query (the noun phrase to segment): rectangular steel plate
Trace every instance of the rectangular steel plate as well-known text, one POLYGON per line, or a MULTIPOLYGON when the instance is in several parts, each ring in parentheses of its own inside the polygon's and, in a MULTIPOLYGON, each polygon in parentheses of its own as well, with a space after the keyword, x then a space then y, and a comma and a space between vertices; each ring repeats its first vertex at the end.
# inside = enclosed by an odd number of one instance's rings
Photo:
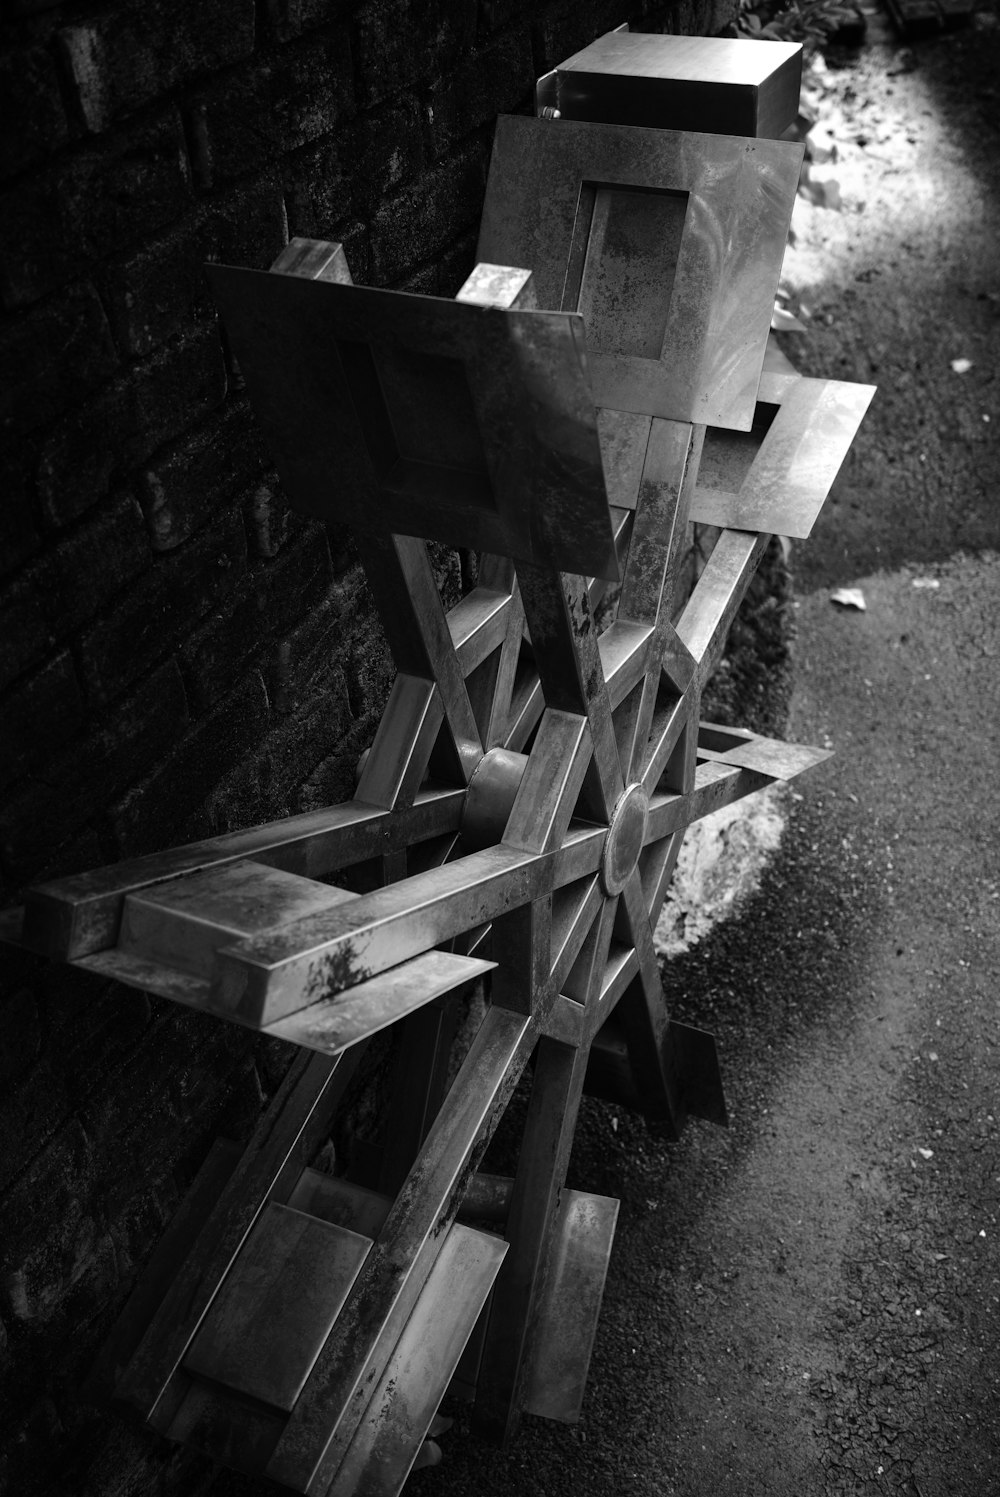
POLYGON ((539 1309, 535 1330, 534 1351, 523 1403, 527 1412, 572 1424, 579 1419, 619 1208, 619 1200, 563 1189, 555 1235, 555 1261, 551 1265, 544 1299, 539 1309))
POLYGON ((756 422, 749 436, 709 429, 690 513, 692 520, 729 528, 801 538, 808 537, 875 393, 875 386, 779 374, 764 374, 760 381, 756 422))
POLYGON ((498 121, 478 249, 479 259, 531 267, 539 306, 590 312, 587 326, 588 360, 596 405, 610 409, 744 430, 751 427, 773 305, 803 152, 800 144, 569 121, 501 117, 498 121))
POLYGON ((582 320, 578 316, 531 310, 487 308, 467 303, 211 265, 206 271, 255 408, 291 503, 305 513, 364 529, 423 537, 616 580, 618 576, 585 352, 582 320))
POLYGON ((370 1239, 296 1210, 272 1203, 262 1213, 194 1338, 183 1365, 186 1371, 254 1398, 276 1409, 291 1410, 370 1248, 370 1239))

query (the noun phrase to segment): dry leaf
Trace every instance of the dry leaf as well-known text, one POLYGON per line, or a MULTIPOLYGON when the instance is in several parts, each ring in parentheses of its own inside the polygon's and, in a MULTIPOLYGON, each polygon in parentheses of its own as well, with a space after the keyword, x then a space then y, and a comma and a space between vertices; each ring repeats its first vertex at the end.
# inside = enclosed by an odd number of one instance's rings
POLYGON ((803 323, 791 313, 776 303, 773 309, 770 326, 774 330, 784 332, 806 332, 807 330, 803 323))

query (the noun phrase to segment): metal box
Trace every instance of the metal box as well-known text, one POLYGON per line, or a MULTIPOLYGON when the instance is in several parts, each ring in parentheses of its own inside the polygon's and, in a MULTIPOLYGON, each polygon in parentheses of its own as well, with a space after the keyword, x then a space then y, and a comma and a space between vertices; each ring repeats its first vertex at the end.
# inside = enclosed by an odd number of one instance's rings
POLYGON ((557 110, 559 118, 763 138, 779 138, 795 120, 798 112, 802 57, 801 45, 780 42, 633 33, 623 29, 606 34, 538 80, 535 93, 538 113, 557 110))

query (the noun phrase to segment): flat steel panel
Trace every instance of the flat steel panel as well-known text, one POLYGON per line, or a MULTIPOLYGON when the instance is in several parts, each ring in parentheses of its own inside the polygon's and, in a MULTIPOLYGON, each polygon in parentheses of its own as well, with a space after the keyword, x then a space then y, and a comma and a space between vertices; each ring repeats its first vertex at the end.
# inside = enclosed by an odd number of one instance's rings
POLYGON ((793 744, 778 740, 753 736, 744 743, 720 753, 699 749, 699 759, 703 762, 718 762, 763 773, 774 779, 788 780, 831 757, 832 751, 812 746, 793 744))
POLYGON ((282 1205, 272 1204, 265 1209, 221 1287, 183 1362, 186 1371, 257 1399, 271 1407, 290 1412, 371 1246, 371 1239, 282 1205))
POLYGON ((589 286, 609 245, 628 274, 620 277, 615 299, 625 327, 633 325, 623 314, 630 300, 651 316, 658 291, 664 303, 656 314, 659 348, 651 358, 635 351, 635 341, 614 349, 612 316, 605 316, 602 351, 594 351, 588 326, 589 367, 596 405, 610 409, 745 430, 751 427, 777 283, 804 150, 799 144, 578 122, 502 117, 498 121, 479 242, 479 258, 530 266, 540 306, 572 311, 594 302, 589 286), (643 215, 658 222, 678 210, 684 209, 675 264, 664 268, 658 234, 642 230, 643 215))
POLYGON ((508 1248, 503 1239, 456 1223, 451 1229, 378 1384, 329 1491, 329 1497, 396 1497, 411 1467, 475 1325, 508 1248))
POLYGON ((373 1239, 377 1237, 393 1203, 391 1198, 342 1178, 328 1175, 309 1167, 302 1172, 286 1204, 295 1209, 373 1239))
POLYGON ((579 1419, 620 1202, 616 1199, 563 1189, 553 1240, 548 1282, 538 1311, 534 1334, 534 1350, 524 1397, 525 1410, 540 1416, 571 1423, 579 1419))
POLYGON ((285 1016, 268 1021, 266 1009, 259 1026, 269 1035, 331 1055, 378 1031, 447 992, 475 979, 495 967, 495 962, 433 950, 424 953, 368 981, 354 984, 346 993, 316 1001, 285 1016))
POLYGON ((618 576, 580 317, 543 311, 500 308, 211 265, 206 270, 256 410, 292 505, 306 513, 368 531, 414 535, 616 580, 618 576))
POLYGON ((170 1440, 190 1446, 212 1460, 259 1479, 271 1456, 284 1426, 285 1416, 281 1412, 251 1403, 220 1388, 192 1380, 166 1433, 170 1440))
POLYGON ((581 120, 665 129, 686 129, 712 133, 778 138, 798 117, 803 47, 797 43, 639 33, 618 30, 601 37, 559 65, 539 82, 536 92, 538 109, 558 109, 562 120, 581 120))
POLYGON ((787 375, 764 374, 761 378, 755 427, 749 435, 709 430, 690 515, 696 521, 735 529, 807 539, 875 393, 875 386, 787 375))

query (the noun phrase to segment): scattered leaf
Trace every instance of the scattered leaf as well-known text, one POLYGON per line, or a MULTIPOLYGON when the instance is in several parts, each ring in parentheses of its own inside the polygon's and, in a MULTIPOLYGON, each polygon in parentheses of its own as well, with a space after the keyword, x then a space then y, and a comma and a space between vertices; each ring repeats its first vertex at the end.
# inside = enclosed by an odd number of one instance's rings
POLYGON ((817 124, 810 129, 805 138, 805 145, 809 159, 818 164, 833 162, 837 156, 837 145, 828 127, 817 124))
POLYGON ((803 323, 791 313, 776 303, 773 310, 770 327, 774 330, 784 332, 806 332, 807 330, 803 323))

